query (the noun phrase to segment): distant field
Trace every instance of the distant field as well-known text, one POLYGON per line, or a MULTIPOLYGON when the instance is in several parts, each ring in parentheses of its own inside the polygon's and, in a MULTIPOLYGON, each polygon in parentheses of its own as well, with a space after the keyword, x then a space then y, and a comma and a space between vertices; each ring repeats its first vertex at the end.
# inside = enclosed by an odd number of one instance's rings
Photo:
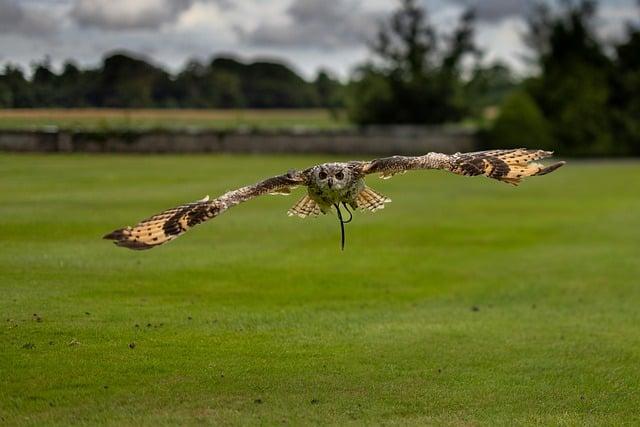
POLYGON ((347 127, 346 120, 333 117, 327 110, 130 110, 108 109, 43 109, 23 110, 19 109, 7 110, 0 109, 0 130, 31 129, 46 129, 51 128, 87 130, 136 130, 159 129, 217 129, 240 128, 262 128, 269 129, 302 127, 306 128, 325 129, 347 127))
POLYGON ((347 248, 340 252, 338 222, 332 217, 304 220, 288 218, 284 212, 301 195, 268 197, 243 204, 167 245, 147 252, 131 252, 99 239, 104 233, 179 203, 222 192, 295 167, 305 167, 327 157, 0 155, 0 424, 13 425, 380 425, 636 425, 640 424, 640 163, 573 163, 549 176, 531 179, 518 188, 480 178, 467 178, 434 171, 410 173, 385 182, 373 177, 369 184, 395 200, 377 214, 357 214, 347 229, 347 248))

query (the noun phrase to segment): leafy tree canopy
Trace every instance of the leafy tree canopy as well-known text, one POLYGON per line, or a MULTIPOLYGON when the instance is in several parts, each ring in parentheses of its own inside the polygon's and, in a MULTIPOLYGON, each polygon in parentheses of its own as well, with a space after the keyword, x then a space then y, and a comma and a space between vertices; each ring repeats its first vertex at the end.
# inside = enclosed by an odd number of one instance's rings
POLYGON ((474 29, 474 15, 471 10, 464 14, 451 35, 438 32, 429 19, 427 10, 419 6, 415 0, 402 0, 400 6, 386 22, 382 23, 376 39, 371 45, 373 60, 360 66, 350 86, 349 111, 351 118, 358 124, 408 123, 413 124, 433 124, 460 120, 468 111, 463 95, 463 83, 461 77, 462 60, 468 55, 478 53, 473 41, 474 29))

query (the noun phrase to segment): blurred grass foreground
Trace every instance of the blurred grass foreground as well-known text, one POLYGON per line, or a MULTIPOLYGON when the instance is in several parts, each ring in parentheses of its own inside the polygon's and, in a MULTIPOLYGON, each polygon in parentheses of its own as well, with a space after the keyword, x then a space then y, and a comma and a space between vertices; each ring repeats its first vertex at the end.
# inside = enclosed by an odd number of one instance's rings
POLYGON ((573 163, 552 175, 526 181, 519 189, 485 179, 471 179, 433 171, 412 173, 386 181, 370 178, 370 185, 395 200, 383 211, 372 215, 358 214, 348 228, 346 252, 340 252, 336 218, 326 217, 307 221, 288 218, 284 212, 299 197, 265 197, 237 207, 166 246, 143 253, 124 250, 99 239, 104 233, 180 203, 219 193, 289 169, 328 160, 321 157, 0 155, 0 281, 2 324, 0 331, 0 421, 9 425, 149 425, 196 424, 475 425, 480 424, 615 425, 640 423, 640 325, 639 197, 640 168, 636 162, 573 163))

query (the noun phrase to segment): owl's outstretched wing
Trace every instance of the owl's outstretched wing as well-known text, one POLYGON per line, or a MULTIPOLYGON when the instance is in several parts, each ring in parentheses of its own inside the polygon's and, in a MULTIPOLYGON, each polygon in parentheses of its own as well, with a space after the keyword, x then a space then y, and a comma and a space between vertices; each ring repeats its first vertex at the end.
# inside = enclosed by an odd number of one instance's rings
POLYGON ((384 178, 389 178, 393 175, 411 170, 426 169, 440 169, 466 176, 476 176, 481 175, 514 185, 518 185, 524 177, 545 175, 554 171, 566 163, 562 161, 546 167, 536 161, 552 156, 552 152, 540 150, 515 149, 496 150, 448 155, 440 153, 429 153, 423 156, 410 157, 398 156, 378 159, 368 162, 363 162, 361 172, 365 174, 379 173, 384 178))
POLYGON ((305 178, 303 173, 298 171, 290 171, 289 173, 267 179, 256 184, 225 193, 217 199, 211 200, 207 197, 205 199, 166 210, 140 222, 137 225, 116 230, 106 235, 104 239, 114 240, 116 245, 136 250, 145 250, 164 244, 176 238, 195 226, 219 215, 228 209, 240 203, 265 194, 288 194, 293 188, 305 184, 305 178))

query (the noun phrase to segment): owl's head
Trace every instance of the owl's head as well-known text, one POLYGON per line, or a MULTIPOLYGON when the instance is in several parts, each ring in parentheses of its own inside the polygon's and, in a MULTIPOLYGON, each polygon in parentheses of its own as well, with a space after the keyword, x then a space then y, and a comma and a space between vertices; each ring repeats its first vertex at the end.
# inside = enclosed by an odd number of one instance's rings
POLYGON ((352 181, 352 171, 348 168, 346 164, 336 163, 327 163, 315 167, 312 173, 314 181, 319 188, 327 188, 331 190, 340 190, 346 187, 352 181))

